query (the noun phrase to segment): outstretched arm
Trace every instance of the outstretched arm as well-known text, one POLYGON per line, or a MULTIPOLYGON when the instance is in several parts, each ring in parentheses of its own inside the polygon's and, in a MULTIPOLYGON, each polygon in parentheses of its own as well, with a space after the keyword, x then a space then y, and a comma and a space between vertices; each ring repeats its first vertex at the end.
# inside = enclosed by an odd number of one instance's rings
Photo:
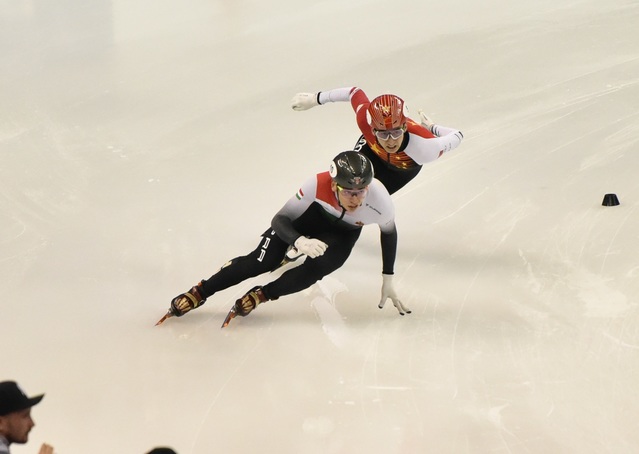
POLYGON ((421 109, 417 111, 420 115, 421 125, 428 129, 431 133, 437 137, 443 137, 449 135, 453 135, 457 134, 462 137, 460 137, 460 143, 464 135, 459 131, 455 129, 440 125, 435 124, 421 109))
POLYGON ((436 124, 420 110, 419 113, 421 121, 421 125, 410 119, 408 123, 408 131, 410 135, 410 142, 405 151, 413 160, 419 164, 424 164, 435 160, 445 153, 458 147, 461 143, 463 139, 463 135, 460 130, 436 124))
POLYGON ((376 140, 367 118, 367 110, 370 102, 364 91, 358 86, 338 88, 326 91, 322 91, 315 93, 299 93, 294 96, 291 102, 292 108, 297 111, 307 110, 316 106, 334 102, 350 102, 352 108, 356 115, 356 119, 358 127, 369 143, 374 143, 376 140))
POLYGON ((345 87, 313 93, 297 93, 291 101, 291 106, 293 110, 300 111, 307 110, 311 108, 331 102, 346 102, 350 101, 351 95, 358 87, 345 87))
POLYGON ((398 234, 394 223, 391 231, 386 232, 382 231, 380 235, 380 240, 382 248, 382 252, 383 270, 382 274, 383 280, 380 301, 378 306, 381 310, 389 298, 390 298, 400 315, 410 314, 411 310, 404 305, 399 298, 393 284, 394 264, 396 256, 398 234))
POLYGON ((380 234, 380 239, 382 254, 382 273, 390 275, 394 274, 394 265, 396 256, 398 237, 396 226, 392 225, 392 230, 387 232, 381 231, 380 234))

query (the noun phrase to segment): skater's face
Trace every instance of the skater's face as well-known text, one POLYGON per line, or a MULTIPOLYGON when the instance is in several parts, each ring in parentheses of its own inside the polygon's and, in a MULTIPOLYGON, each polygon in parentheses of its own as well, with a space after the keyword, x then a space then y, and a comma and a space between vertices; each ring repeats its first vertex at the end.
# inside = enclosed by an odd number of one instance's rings
POLYGON ((353 212, 357 210, 362 204, 368 193, 368 187, 360 189, 346 189, 341 187, 337 183, 333 182, 332 184, 333 190, 337 195, 340 204, 348 213, 353 212))
POLYGON ((399 149, 402 143, 406 129, 404 125, 403 127, 391 130, 376 130, 374 131, 377 138, 378 142, 386 152, 391 153, 396 153, 399 149))
POLYGON ((35 425, 30 413, 31 409, 27 409, 18 411, 0 417, 0 433, 11 443, 25 444, 28 440, 29 432, 35 425))

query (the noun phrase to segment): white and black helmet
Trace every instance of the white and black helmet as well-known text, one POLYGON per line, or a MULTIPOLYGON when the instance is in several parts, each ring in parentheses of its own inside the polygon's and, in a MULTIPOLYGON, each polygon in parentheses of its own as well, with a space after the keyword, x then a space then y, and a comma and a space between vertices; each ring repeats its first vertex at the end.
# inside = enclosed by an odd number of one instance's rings
POLYGON ((336 156, 331 163, 329 171, 331 178, 341 187, 345 189, 361 189, 367 187, 372 181, 374 177, 374 172, 371 161, 367 157, 361 153, 353 150, 349 150, 341 153, 336 156))

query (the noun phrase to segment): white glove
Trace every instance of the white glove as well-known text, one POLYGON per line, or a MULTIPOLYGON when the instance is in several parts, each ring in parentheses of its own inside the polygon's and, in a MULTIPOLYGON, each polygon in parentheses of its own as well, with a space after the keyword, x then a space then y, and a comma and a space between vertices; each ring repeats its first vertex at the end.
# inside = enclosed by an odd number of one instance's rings
POLYGON ((297 93, 291 101, 291 106, 293 110, 300 111, 307 110, 311 108, 319 105, 317 98, 318 98, 318 93, 297 93))
POLYGON ((329 245, 317 239, 301 236, 295 241, 294 245, 297 250, 311 258, 315 258, 323 255, 329 245))
POLYGON ((433 132, 432 127, 434 126, 434 122, 427 116, 424 113, 421 109, 418 112, 420 116, 422 126, 426 127, 429 131, 433 132))
POLYGON ((410 314, 411 310, 402 304, 394 288, 393 281, 393 275, 382 274, 383 279, 383 283, 381 291, 381 298, 378 306, 381 310, 383 308, 388 298, 392 299, 393 304, 399 312, 399 314, 403 316, 405 313, 410 314))

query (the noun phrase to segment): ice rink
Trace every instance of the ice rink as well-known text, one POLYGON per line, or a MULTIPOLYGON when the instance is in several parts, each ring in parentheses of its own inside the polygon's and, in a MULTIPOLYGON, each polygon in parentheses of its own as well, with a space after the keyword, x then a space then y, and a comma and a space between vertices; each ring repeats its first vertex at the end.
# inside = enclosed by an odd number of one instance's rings
POLYGON ((436 1, 325 0, 320 2, 220 0, 0 0, 0 301, 1 380, 16 379, 29 395, 47 393, 32 413, 37 423, 27 445, 12 445, 12 454, 34 453, 45 440, 60 454, 143 454, 156 445, 170 445, 180 454, 247 453, 310 454, 379 453, 490 454, 639 453, 639 4, 636 0, 436 1), (282 297, 219 329, 229 308, 247 289, 275 278, 266 274, 212 296, 202 308, 154 327, 173 297, 215 272, 227 260, 253 250, 274 214, 308 176, 327 169, 332 156, 353 146, 359 136, 350 104, 337 102, 299 113, 289 108, 293 94, 357 85, 371 97, 390 91, 404 98, 414 116, 420 107, 437 123, 464 131, 462 146, 425 167, 417 178, 394 196, 400 240, 395 277, 398 291, 413 313, 402 318, 389 302, 383 310, 377 308, 381 283, 379 229, 368 226, 345 266, 302 293, 282 297), (605 193, 615 193, 622 204, 611 208, 601 205, 605 193))

